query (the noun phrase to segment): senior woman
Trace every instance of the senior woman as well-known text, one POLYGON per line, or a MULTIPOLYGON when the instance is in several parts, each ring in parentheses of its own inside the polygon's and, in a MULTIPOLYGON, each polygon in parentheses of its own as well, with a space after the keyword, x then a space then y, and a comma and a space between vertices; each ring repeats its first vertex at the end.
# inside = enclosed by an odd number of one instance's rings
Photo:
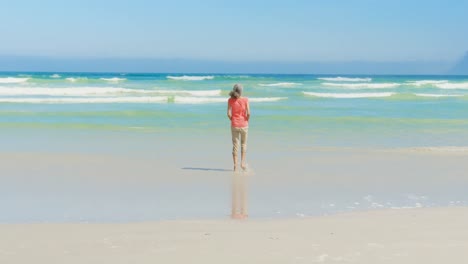
POLYGON ((238 168, 238 154, 239 138, 241 145, 241 168, 246 171, 246 165, 245 161, 246 157, 247 140, 248 134, 248 126, 250 115, 250 110, 248 98, 242 96, 243 87, 239 84, 235 84, 232 91, 229 93, 230 97, 228 100, 227 116, 231 121, 231 129, 233 148, 232 152, 234 167, 235 172, 238 168))

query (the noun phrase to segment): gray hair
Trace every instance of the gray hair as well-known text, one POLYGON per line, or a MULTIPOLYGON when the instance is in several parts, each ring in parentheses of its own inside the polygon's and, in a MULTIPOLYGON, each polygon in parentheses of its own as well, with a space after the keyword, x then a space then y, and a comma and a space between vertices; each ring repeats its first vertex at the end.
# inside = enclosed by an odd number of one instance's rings
POLYGON ((243 90, 243 86, 240 84, 236 84, 233 86, 233 90, 228 94, 232 97, 230 98, 239 98, 241 95, 243 90))

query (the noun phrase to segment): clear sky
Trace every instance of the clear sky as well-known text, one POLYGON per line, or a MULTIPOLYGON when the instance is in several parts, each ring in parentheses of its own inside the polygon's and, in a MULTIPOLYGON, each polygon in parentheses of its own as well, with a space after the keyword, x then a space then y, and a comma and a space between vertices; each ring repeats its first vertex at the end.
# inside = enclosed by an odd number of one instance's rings
POLYGON ((468 0, 292 0, 288 1, 258 0, 217 1, 213 0, 174 0, 168 1, 146 0, 0 0, 0 56, 18 56, 86 57, 192 59, 227 61, 354 61, 456 61, 468 50, 468 0))

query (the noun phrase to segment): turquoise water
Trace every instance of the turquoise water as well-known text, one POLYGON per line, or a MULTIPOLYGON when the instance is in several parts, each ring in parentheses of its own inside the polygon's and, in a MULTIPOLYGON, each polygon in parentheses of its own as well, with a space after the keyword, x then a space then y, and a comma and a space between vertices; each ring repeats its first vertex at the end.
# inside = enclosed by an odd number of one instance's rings
POLYGON ((380 146, 384 147, 419 146, 465 146, 468 139, 468 76, 392 76, 282 75, 159 74, 91 73, 5 73, 0 73, 0 124, 2 128, 35 130, 44 128, 82 130, 162 131, 170 133, 183 131, 187 132, 208 131, 215 134, 225 133, 228 123, 225 116, 227 95, 233 84, 240 83, 245 87, 244 95, 250 98, 253 115, 250 126, 259 133, 304 138, 312 145, 323 146, 380 146))

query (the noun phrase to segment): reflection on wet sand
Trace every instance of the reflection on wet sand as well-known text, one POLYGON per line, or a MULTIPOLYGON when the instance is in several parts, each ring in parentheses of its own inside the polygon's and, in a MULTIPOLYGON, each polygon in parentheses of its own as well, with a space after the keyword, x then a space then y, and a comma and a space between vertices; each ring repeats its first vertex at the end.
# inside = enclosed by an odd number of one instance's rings
POLYGON ((248 217, 247 198, 247 182, 248 174, 244 172, 232 172, 232 204, 231 219, 245 219, 248 217))

